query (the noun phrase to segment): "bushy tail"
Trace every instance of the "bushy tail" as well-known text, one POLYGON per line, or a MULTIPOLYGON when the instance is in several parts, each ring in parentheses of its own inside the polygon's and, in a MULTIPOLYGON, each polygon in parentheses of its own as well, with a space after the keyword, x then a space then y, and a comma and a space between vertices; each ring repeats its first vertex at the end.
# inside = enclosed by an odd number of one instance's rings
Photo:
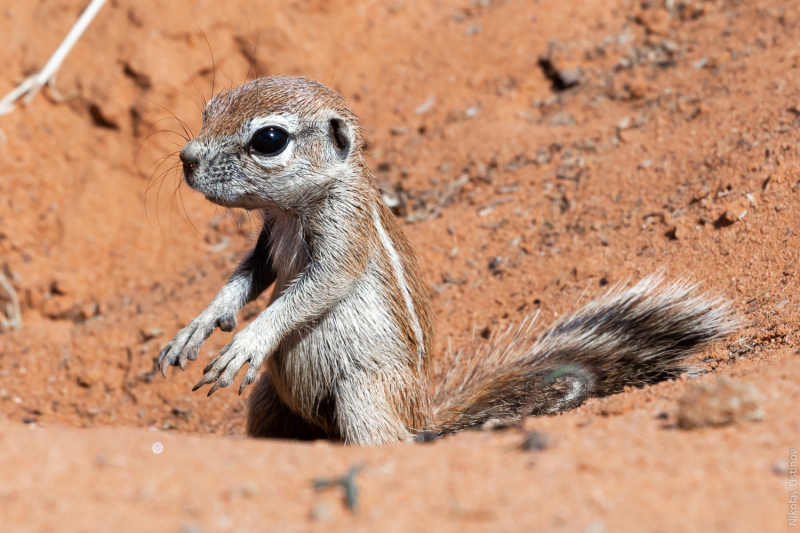
POLYGON ((461 353, 446 372, 434 377, 433 430, 442 435, 481 425, 492 420, 513 421, 527 414, 548 414, 577 407, 587 399, 621 392, 625 386, 641 386, 676 377, 690 369, 685 366, 687 358, 736 329, 738 322, 729 309, 730 304, 721 298, 695 294, 698 287, 681 281, 664 286, 661 276, 650 276, 631 288, 622 291, 615 289, 569 316, 565 316, 537 338, 532 333, 535 315, 516 328, 510 328, 498 335, 485 347, 464 360, 461 353))

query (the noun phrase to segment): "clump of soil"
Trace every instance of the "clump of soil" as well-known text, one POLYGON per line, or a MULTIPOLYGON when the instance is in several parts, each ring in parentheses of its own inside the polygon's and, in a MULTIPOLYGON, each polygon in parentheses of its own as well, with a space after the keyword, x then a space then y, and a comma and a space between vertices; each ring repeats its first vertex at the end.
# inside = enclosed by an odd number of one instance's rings
POLYGON ((688 385, 685 392, 678 401, 677 421, 680 428, 687 429, 706 427, 724 426, 741 422, 759 421, 764 418, 764 413, 759 403, 759 391, 753 384, 741 383, 725 376, 721 376, 711 383, 693 383, 688 385))

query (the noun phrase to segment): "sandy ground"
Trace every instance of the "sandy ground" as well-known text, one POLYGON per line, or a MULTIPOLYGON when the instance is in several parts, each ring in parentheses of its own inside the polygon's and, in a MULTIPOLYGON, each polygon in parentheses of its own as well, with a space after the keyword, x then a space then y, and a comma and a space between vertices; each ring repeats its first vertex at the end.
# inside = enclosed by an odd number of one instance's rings
MULTIPOLYGON (((790 1, 465 0, 430 2, 286 2, 113 0, 105 6, 58 73, 62 103, 45 91, 24 108, 0 119, 0 265, 21 299, 24 328, 0 334, 0 511, 3 531, 541 531, 562 532, 783 531, 788 525, 792 449, 800 448, 800 380, 798 282, 800 8, 790 1), (216 333, 186 372, 171 369, 167 381, 154 373, 153 361, 162 346, 214 296, 259 227, 247 214, 216 209, 179 182, 174 153, 199 126, 203 98, 257 74, 305 74, 341 91, 365 125, 370 166, 386 189, 400 196, 405 228, 418 251, 437 315, 438 350, 460 349, 538 309, 542 326, 615 284, 657 272, 702 281, 706 290, 727 296, 744 323, 740 332, 697 357, 709 384, 722 375, 757 388, 762 420, 683 431, 677 426, 677 402, 691 382, 684 379, 595 400, 567 414, 525 421, 525 427, 463 434, 437 442, 375 449, 243 439, 245 406, 233 387, 208 397, 190 392, 206 361, 227 343, 231 334, 216 333), (354 466, 355 509, 349 509, 342 487, 314 490, 314 480, 345 475, 354 466), (523 450, 527 430, 547 436, 545 450, 523 450), (541 67, 544 56, 565 75, 553 82, 541 67)), ((0 1, 0 95, 42 66, 85 6, 86 1, 0 1)), ((264 297, 242 311, 240 329, 265 305, 264 297)))

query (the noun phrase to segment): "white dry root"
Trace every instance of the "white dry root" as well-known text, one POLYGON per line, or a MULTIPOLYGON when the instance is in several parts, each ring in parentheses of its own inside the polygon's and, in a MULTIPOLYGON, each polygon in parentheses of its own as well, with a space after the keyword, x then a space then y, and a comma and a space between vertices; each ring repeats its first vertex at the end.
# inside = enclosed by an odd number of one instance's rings
MULTIPOLYGON (((57 71, 66 57, 85 30, 107 0, 92 0, 88 6, 78 19, 62 42, 40 72, 31 76, 0 100, 0 116, 7 114, 15 109, 15 102, 21 98, 24 104, 28 104, 45 84, 49 84, 53 97, 59 100, 63 99, 56 88, 54 82, 57 71)), ((18 329, 22 327, 22 321, 18 297, 13 287, 4 275, 0 272, 0 311, 4 311, 5 317, 0 312, 0 332, 9 329, 18 329)), ((0 140, 4 140, 4 134, 0 129, 0 140)))
POLYGON ((0 313, 0 332, 10 329, 20 329, 22 326, 22 320, 19 302, 16 291, 1 271, 0 274, 0 303, 5 303, 5 313, 8 318, 4 318, 0 313))
MULTIPOLYGON (((0 100, 0 116, 7 114, 15 109, 15 102, 20 99, 26 104, 30 102, 37 93, 45 84, 49 84, 51 91, 56 99, 62 99, 54 85, 55 76, 60 66, 72 48, 106 1, 107 0, 92 0, 75 24, 41 71, 31 76, 0 100)), ((4 275, 0 272, 0 303, 4 305, 6 318, 0 314, 0 332, 9 329, 18 329, 22 327, 22 321, 18 297, 13 287, 4 275)), ((4 135, 0 129, 0 139, 4 139, 4 135)))
POLYGON ((41 71, 31 76, 0 100, 0 116, 7 114, 15 109, 14 103, 21 98, 24 104, 29 103, 42 87, 47 84, 56 99, 61 99, 54 83, 56 73, 67 55, 103 5, 107 0, 92 0, 88 6, 78 19, 67 35, 41 71))

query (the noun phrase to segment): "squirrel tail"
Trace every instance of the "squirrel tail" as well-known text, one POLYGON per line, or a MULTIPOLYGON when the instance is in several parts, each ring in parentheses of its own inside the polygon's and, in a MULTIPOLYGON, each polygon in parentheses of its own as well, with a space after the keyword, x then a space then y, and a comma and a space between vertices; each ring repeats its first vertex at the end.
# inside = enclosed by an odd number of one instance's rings
POLYGON ((532 334, 536 316, 529 317, 518 327, 509 327, 464 361, 461 352, 447 370, 434 377, 432 430, 443 435, 482 425, 488 422, 513 422, 527 415, 551 414, 577 407, 589 398, 605 396, 620 392, 627 386, 641 386, 677 377, 684 372, 699 373, 686 365, 687 359, 715 341, 736 330, 739 322, 724 299, 696 294, 697 285, 681 281, 665 285, 660 275, 647 277, 634 286, 625 290, 614 289, 576 312, 559 320, 549 329, 537 337, 532 334))

